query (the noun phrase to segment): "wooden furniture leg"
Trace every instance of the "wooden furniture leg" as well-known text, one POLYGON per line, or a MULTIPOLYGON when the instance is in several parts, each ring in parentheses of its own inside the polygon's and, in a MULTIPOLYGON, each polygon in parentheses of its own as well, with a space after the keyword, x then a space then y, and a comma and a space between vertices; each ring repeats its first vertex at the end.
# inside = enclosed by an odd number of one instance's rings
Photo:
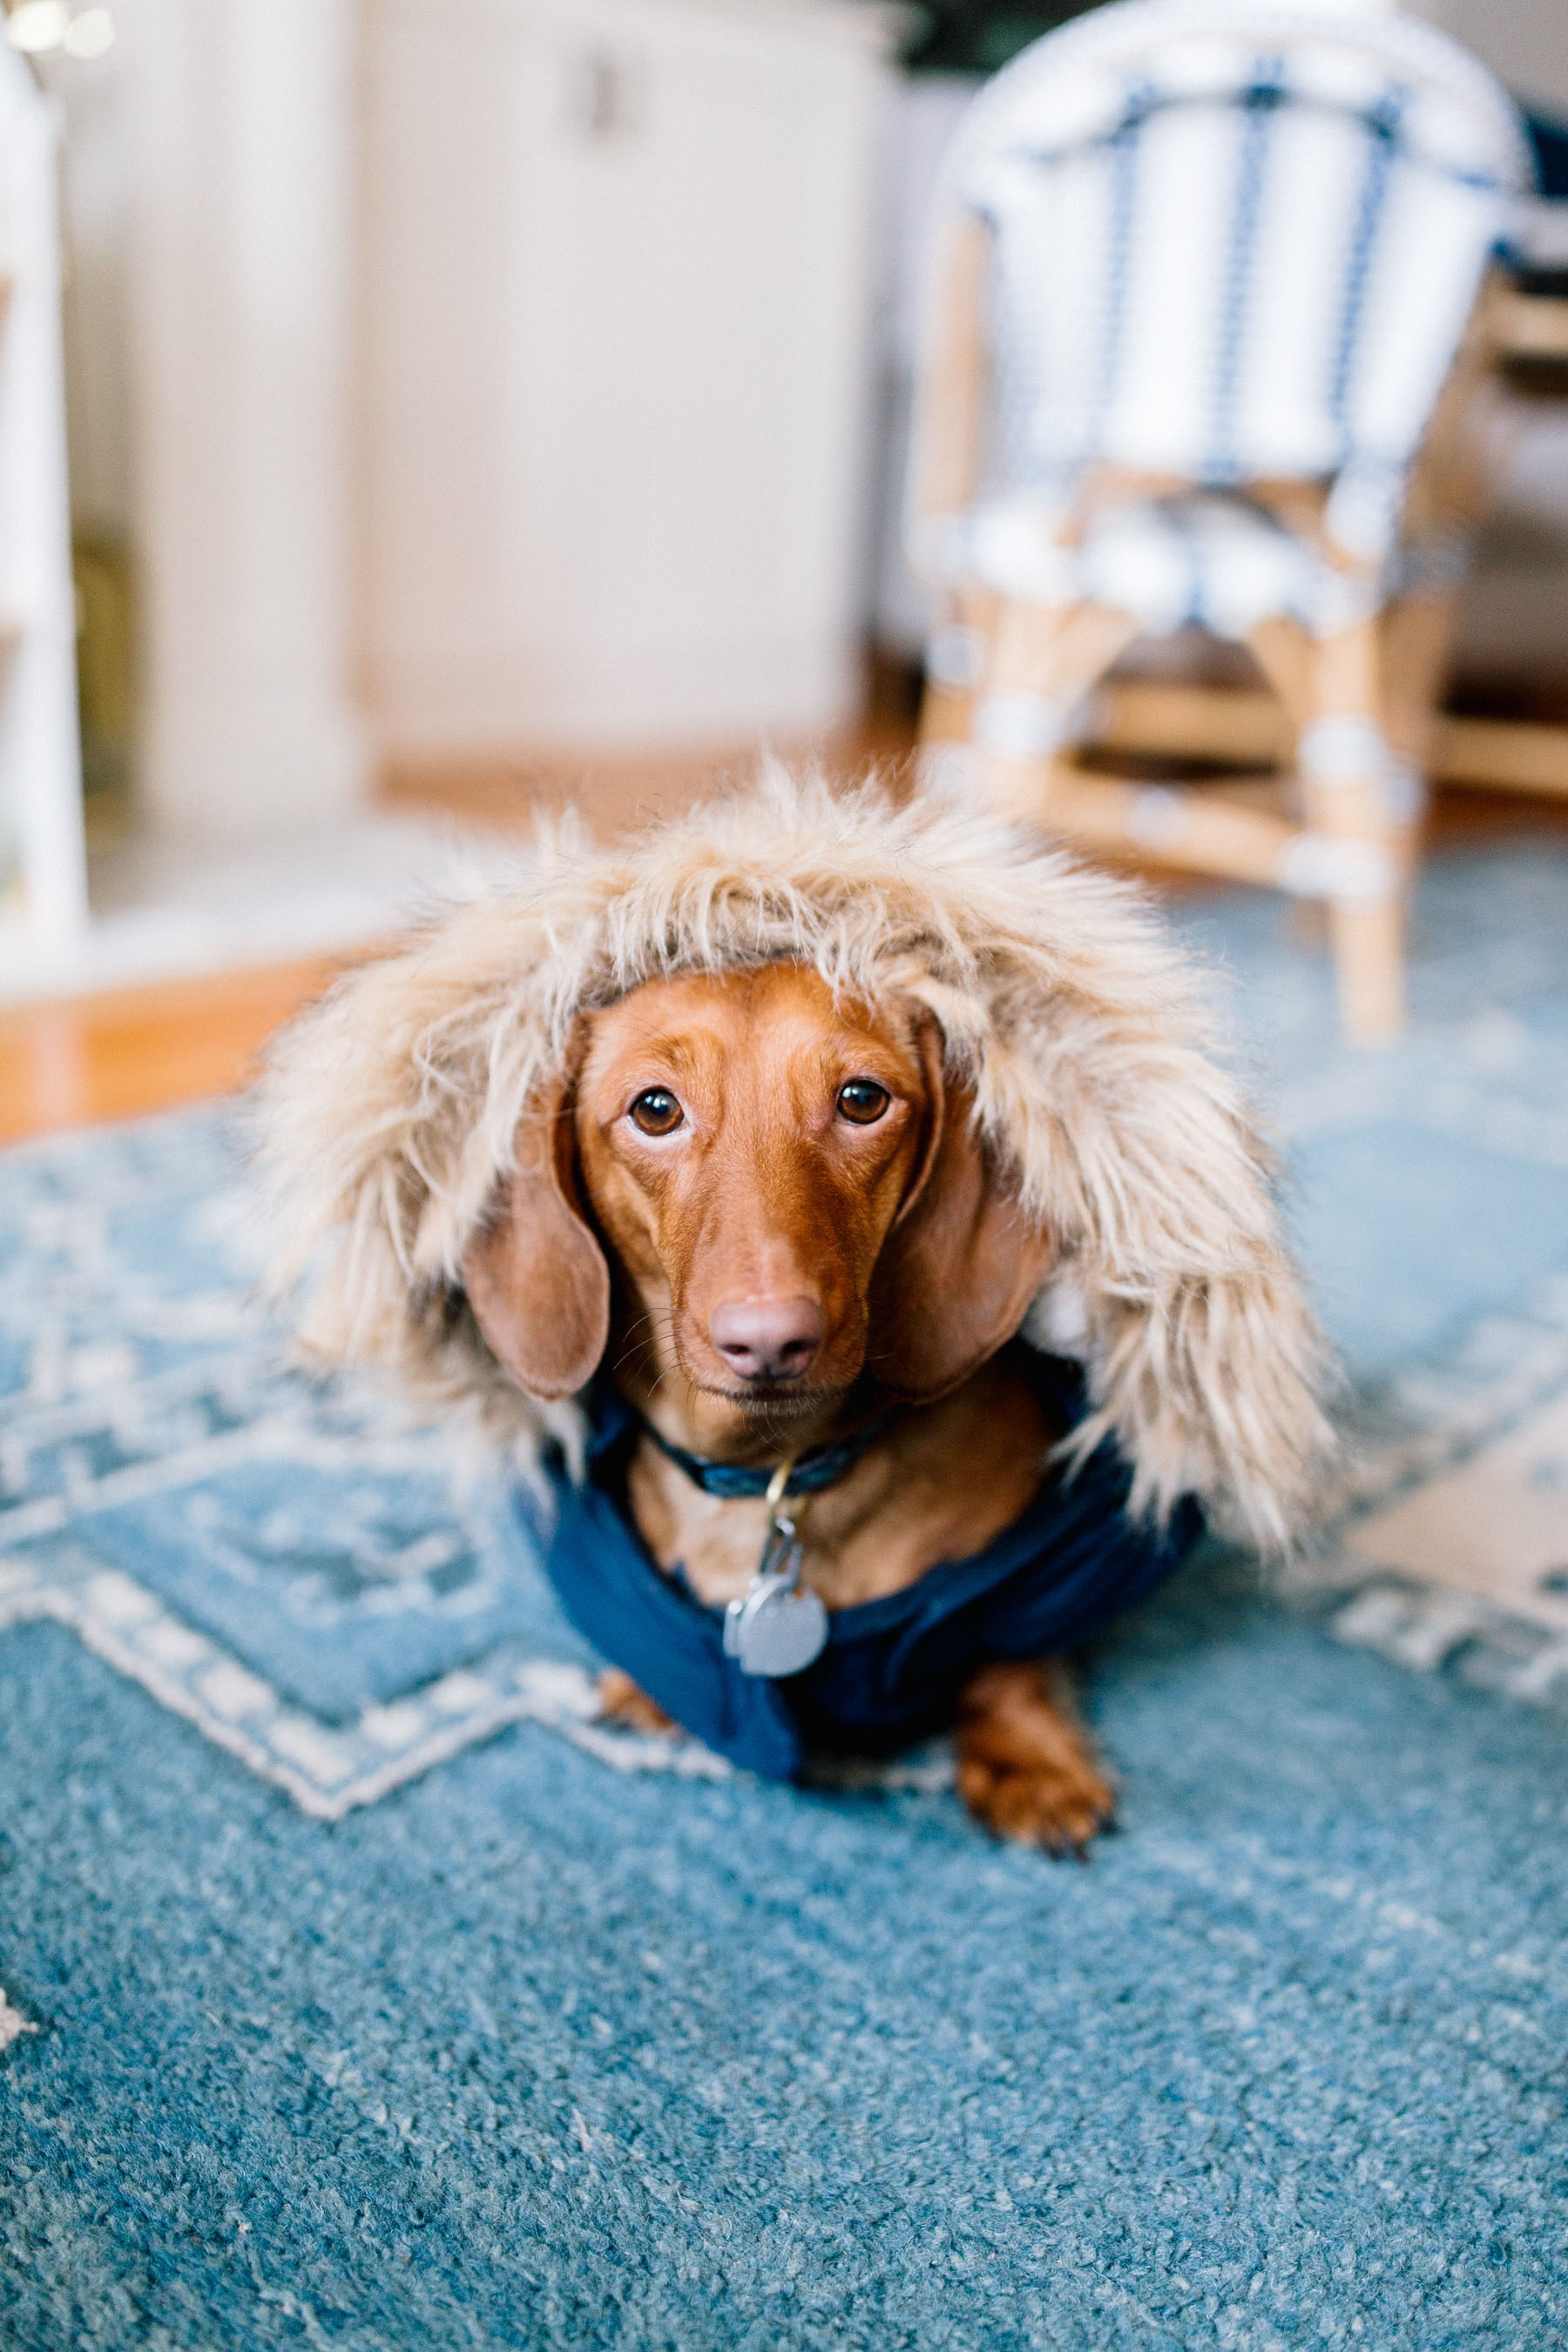
POLYGON ((1429 421, 1407 488, 1400 528, 1411 583, 1384 608, 1379 630, 1381 653, 1379 706, 1393 763, 1389 778, 1394 850, 1405 887, 1415 871, 1428 783, 1437 765, 1440 710, 1458 618, 1464 550, 1493 503, 1517 421, 1502 394, 1496 362, 1509 295, 1501 271, 1492 271, 1481 289, 1464 339, 1429 421))
POLYGON ((1343 1027, 1352 1038, 1367 1044, 1388 1041, 1404 1024, 1404 918, 1394 827, 1388 808, 1388 751, 1380 722, 1378 624, 1375 616, 1313 645, 1311 665, 1313 713, 1300 732, 1298 757, 1308 829, 1281 880, 1326 899, 1343 1027))
POLYGON ((929 648, 919 732, 923 765, 933 764, 924 754, 940 755, 942 747, 966 745, 971 741, 973 707, 989 662, 991 641, 997 625, 1002 599, 993 590, 967 584, 952 594, 947 615, 932 632, 929 648))
POLYGON ((1388 746, 1381 724, 1381 648, 1379 621, 1374 617, 1324 640, 1316 640, 1293 620, 1271 619, 1250 632, 1247 644, 1297 730, 1297 767, 1305 825, 1282 856, 1277 880, 1303 898, 1324 905, 1345 1033, 1366 1044, 1392 1037, 1403 1027, 1404 911, 1401 895, 1415 845, 1415 831, 1391 803, 1388 746))
POLYGON ((1417 865, 1430 782, 1436 767, 1441 705, 1458 616, 1458 593, 1433 593, 1399 598, 1384 613, 1380 628, 1380 709, 1391 761, 1387 795, 1391 838, 1402 887, 1408 890, 1417 865))
MULTIPOLYGON (((1284 616, 1271 616, 1250 631, 1246 641, 1288 722, 1289 741, 1289 764, 1294 771, 1300 734, 1313 714, 1311 640, 1300 622, 1284 616)), ((1296 895, 1289 900, 1286 932, 1293 947, 1305 953, 1321 953, 1329 950, 1328 910, 1323 900, 1296 895)), ((1303 814, 1300 803, 1300 776, 1296 777, 1298 802, 1292 813, 1299 823, 1303 814)))
POLYGON ((972 717, 980 792, 995 807, 1012 816, 1051 824, 1058 751, 1068 740, 1083 698, 1139 633, 1137 621, 1114 608, 1088 604, 1055 608, 1012 599, 1002 601, 991 635, 985 677, 972 717))

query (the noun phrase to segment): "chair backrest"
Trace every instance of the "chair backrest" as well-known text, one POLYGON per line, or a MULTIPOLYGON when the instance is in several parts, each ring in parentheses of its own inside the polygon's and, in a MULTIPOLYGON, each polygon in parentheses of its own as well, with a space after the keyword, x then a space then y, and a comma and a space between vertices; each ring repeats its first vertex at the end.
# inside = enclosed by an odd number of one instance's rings
POLYGON ((1219 484, 1268 478, 1364 477, 1379 510, 1412 457, 1465 328, 1485 265, 1529 173, 1521 127, 1508 99, 1468 53, 1422 24, 1294 0, 1120 0, 1035 43, 983 89, 961 124, 944 169, 938 225, 978 213, 994 232, 989 325, 994 409, 988 465, 994 482, 1045 487, 1093 462, 1219 484))

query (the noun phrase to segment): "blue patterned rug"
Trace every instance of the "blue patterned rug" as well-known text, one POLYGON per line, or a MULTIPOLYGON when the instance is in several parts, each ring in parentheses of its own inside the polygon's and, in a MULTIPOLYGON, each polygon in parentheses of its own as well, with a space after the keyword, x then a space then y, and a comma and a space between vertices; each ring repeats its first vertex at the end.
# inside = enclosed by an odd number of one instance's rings
POLYGON ((482 1474, 370 1390, 301 1380, 249 1308, 245 1199, 226 1115, 205 1111, 26 1149, 0 1162, 0 2345, 21 2347, 1031 2347, 1559 2345, 1568 2336, 1564 1705, 1568 1693, 1568 862, 1559 851, 1438 862, 1425 878, 1410 1042, 1375 1060, 1336 1045, 1321 963, 1286 944, 1278 902, 1236 895, 1184 917, 1234 975, 1236 1013, 1293 1163, 1298 1225, 1327 1317, 1354 1370, 1353 1453, 1326 1543, 1282 1596, 1216 1549, 1100 1649, 1091 1710, 1126 1787, 1122 1833, 1076 1871, 986 1843, 963 1820, 938 1752, 859 1789, 780 1790, 594 1723, 588 1667, 482 1474))

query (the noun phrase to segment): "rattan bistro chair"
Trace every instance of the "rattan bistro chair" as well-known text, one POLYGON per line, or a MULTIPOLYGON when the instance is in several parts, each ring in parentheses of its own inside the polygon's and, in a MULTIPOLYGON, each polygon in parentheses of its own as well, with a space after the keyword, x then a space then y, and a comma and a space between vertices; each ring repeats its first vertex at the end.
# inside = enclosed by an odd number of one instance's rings
POLYGON ((962 121, 943 169, 910 488, 910 553, 945 614, 931 645, 921 755, 930 788, 971 793, 1056 830, 1183 866, 1270 884, 1327 903, 1346 1029, 1365 1039, 1394 1033, 1403 1018, 1402 877, 1419 789, 1408 722, 1391 749, 1378 622, 1391 599, 1453 561, 1452 546, 1402 531, 1414 467, 1528 164, 1510 102, 1468 55, 1420 23, 1292 0, 1120 0, 1037 42, 983 89, 962 121), (1098 683, 1134 639, 1194 626, 1248 646, 1296 730, 1295 774, 1282 807, 1089 775, 1073 758, 1098 683))

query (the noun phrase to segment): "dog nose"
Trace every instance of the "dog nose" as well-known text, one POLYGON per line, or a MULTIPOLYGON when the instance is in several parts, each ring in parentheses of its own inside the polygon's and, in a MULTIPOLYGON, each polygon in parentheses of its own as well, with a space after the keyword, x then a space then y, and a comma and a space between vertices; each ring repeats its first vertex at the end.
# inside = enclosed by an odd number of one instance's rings
POLYGON ((799 1378, 806 1371, 820 1345, 824 1327, 821 1308, 814 1300, 802 1297, 784 1299, 750 1299, 721 1302, 710 1314, 710 1329, 714 1347, 734 1371, 749 1380, 799 1378))

